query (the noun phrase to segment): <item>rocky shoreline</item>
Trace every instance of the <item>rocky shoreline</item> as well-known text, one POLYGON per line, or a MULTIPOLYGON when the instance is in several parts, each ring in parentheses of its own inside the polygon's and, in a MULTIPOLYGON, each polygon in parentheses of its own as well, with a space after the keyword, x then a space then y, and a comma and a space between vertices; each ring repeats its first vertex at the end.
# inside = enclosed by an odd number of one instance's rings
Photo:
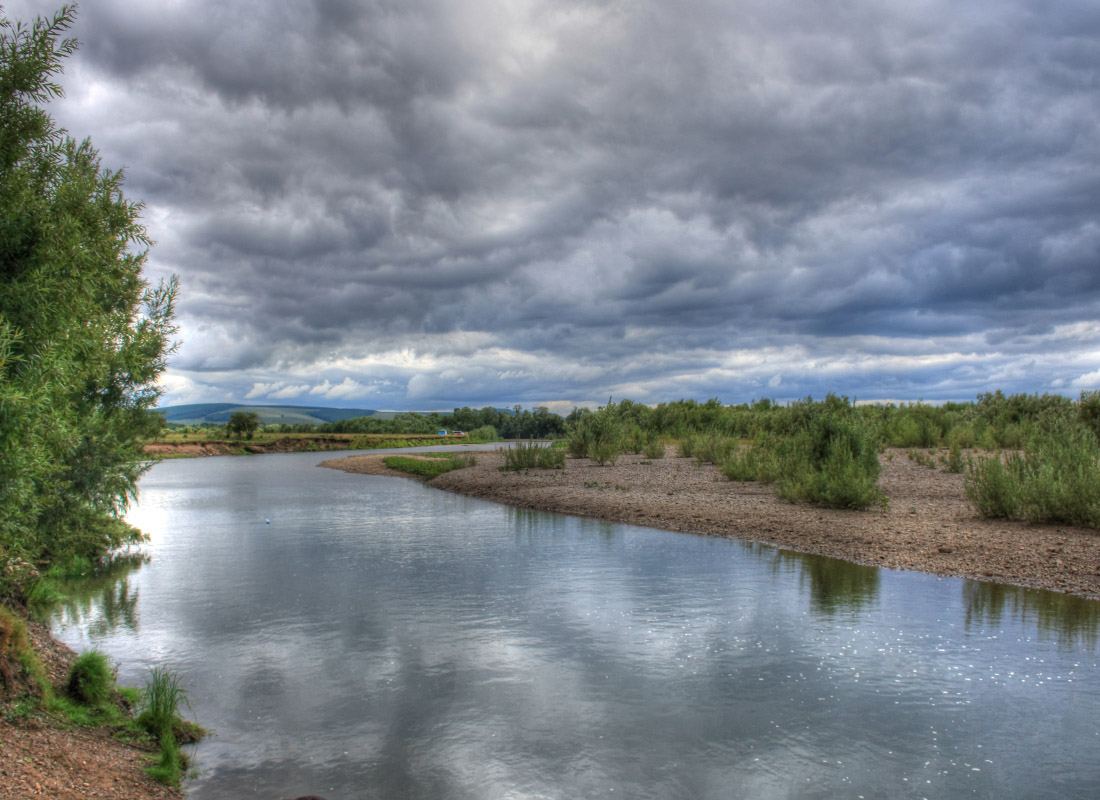
MULTIPOLYGON (((497 453, 478 453, 478 465, 446 473, 428 482, 433 487, 525 508, 559 512, 675 531, 759 541, 787 549, 844 559, 856 563, 1032 587, 1100 599, 1100 531, 1059 525, 1042 525, 978 518, 966 496, 962 476, 909 461, 906 450, 888 450, 880 456, 883 470, 879 481, 890 502, 885 510, 844 511, 784 503, 774 496, 773 487, 727 481, 714 466, 676 457, 649 460, 637 455, 622 456, 614 466, 599 466, 585 459, 569 459, 564 470, 500 471, 504 456, 497 453)), ((382 455, 368 454, 326 461, 321 466, 361 473, 403 475, 382 465, 382 455)))

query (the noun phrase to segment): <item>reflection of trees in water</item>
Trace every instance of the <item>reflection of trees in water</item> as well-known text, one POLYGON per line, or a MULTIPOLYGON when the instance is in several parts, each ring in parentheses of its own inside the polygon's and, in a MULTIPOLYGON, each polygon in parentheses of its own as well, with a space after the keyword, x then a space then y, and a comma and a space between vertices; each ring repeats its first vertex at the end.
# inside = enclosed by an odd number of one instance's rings
POLYGON ((510 506, 506 506, 509 519, 513 525, 517 536, 517 541, 531 542, 546 538, 552 533, 555 537, 566 530, 570 524, 579 524, 582 530, 588 532, 594 530, 605 543, 611 543, 619 537, 618 523, 592 518, 571 518, 562 514, 510 506))
POLYGON ((1060 646, 1084 646, 1094 650, 1100 638, 1100 601, 1010 585, 966 580, 963 587, 963 597, 966 608, 966 625, 968 630, 974 627, 998 627, 1007 616, 1023 623, 1035 622, 1040 634, 1050 635, 1057 640, 1060 646))
POLYGON ((57 582, 57 588, 64 597, 39 611, 41 615, 67 626, 87 625, 88 635, 93 638, 105 636, 121 628, 137 632, 139 624, 137 609, 139 593, 130 587, 129 576, 150 560, 150 555, 143 553, 126 552, 112 556, 90 575, 57 582))
POLYGON ((799 569, 800 586, 809 583, 811 608, 820 613, 828 615, 843 611, 852 612, 864 610, 874 604, 878 597, 880 585, 881 571, 878 567, 866 566, 832 558, 791 551, 775 550, 775 568, 795 566, 799 569))

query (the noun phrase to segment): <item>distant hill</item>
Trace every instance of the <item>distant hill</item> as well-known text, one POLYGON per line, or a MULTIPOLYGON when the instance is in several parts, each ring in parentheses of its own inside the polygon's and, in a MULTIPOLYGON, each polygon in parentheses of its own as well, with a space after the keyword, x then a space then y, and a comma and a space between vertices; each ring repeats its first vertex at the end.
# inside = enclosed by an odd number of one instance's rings
POLYGON ((156 409, 169 423, 182 425, 225 424, 235 412, 252 412, 257 414, 263 424, 320 424, 358 417, 373 416, 392 418, 393 414, 369 409, 350 409, 298 406, 245 405, 230 403, 201 403, 171 406, 156 409))

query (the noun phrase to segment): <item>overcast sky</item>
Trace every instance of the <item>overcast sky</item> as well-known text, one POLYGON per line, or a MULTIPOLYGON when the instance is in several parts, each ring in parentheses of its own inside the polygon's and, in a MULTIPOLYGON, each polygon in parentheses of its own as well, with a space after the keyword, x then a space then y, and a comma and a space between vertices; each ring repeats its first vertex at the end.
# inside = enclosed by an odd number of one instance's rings
MULTIPOLYGON (((392 409, 524 404, 562 409, 615 397, 647 402, 716 397, 727 403, 841 393, 863 400, 968 400, 985 391, 1064 393, 1100 387, 1100 5, 1094 0, 652 0, 85 0, 73 32, 82 45, 62 76, 67 96, 51 112, 76 137, 90 136, 108 167, 125 167, 127 195, 146 202, 145 222, 154 241, 148 276, 179 275, 181 345, 164 380, 164 404, 228 401, 392 409)), ((58 7, 42 0, 2 0, 9 18, 26 20, 58 7)))

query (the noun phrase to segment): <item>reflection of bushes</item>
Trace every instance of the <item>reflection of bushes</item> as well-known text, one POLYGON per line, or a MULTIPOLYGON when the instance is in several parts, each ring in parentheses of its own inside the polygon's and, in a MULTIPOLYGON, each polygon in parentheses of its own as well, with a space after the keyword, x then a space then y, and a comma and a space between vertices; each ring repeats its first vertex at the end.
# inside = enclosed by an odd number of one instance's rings
POLYGON ((1014 617, 1021 623, 1029 623, 1033 620, 1041 634, 1050 634, 1063 646, 1084 645, 1094 649, 1100 639, 1100 603, 1090 599, 1003 584, 980 581, 966 581, 963 585, 963 598, 966 610, 966 627, 983 626, 1000 628, 1006 615, 1014 617))
POLYGON ((866 566, 828 557, 778 550, 775 555, 779 564, 794 563, 800 567, 800 580, 808 580, 811 606, 820 613, 831 614, 843 611, 858 611, 874 603, 878 596, 882 571, 876 567, 866 566))
POLYGON ((104 636, 120 628, 138 630, 137 606, 139 594, 131 589, 129 576, 151 559, 147 553, 127 552, 114 555, 81 572, 64 573, 60 570, 51 570, 32 590, 31 608, 37 617, 56 617, 71 625, 88 621, 90 635, 104 636))

